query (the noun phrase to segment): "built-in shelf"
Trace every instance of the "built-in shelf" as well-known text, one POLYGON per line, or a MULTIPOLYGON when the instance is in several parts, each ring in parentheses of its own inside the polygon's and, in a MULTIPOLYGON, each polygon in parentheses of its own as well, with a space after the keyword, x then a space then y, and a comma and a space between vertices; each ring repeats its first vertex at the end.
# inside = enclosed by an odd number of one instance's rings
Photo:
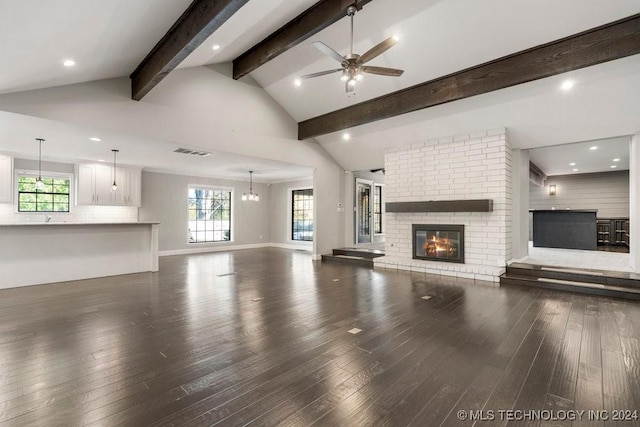
POLYGON ((406 213, 445 212, 493 212, 493 200, 489 199, 476 199, 474 200, 456 200, 434 201, 399 202, 390 202, 385 204, 386 212, 406 213))

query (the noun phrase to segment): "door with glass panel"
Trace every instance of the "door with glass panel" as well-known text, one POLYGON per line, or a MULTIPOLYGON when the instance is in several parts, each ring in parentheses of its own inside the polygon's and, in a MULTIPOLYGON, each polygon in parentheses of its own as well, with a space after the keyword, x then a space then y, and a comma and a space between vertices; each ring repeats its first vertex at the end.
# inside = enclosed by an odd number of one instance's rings
POLYGON ((368 243, 372 242, 373 219, 372 216, 372 202, 373 182, 371 181, 356 179, 355 203, 356 207, 356 243, 368 243))

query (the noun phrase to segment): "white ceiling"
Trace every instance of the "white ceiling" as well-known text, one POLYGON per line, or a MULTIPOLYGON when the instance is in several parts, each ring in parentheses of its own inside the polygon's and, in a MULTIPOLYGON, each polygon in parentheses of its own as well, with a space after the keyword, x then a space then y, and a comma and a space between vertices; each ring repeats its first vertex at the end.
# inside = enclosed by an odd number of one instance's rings
MULTIPOLYGON (((1 113, 0 118, 0 150, 23 158, 38 159, 38 145, 34 138, 41 137, 47 140, 43 144, 43 160, 62 162, 112 162, 111 149, 119 149, 118 164, 141 167, 151 171, 230 179, 242 181, 249 181, 249 170, 254 170, 254 182, 273 183, 313 177, 313 170, 308 167, 221 151, 213 151, 210 156, 202 157, 180 154, 172 152, 179 147, 175 142, 150 139, 102 129, 99 130, 12 113, 1 113), (88 139, 98 134, 102 141, 95 142, 88 139)), ((194 149, 200 148, 190 145, 179 145, 183 148, 194 149)))
MULTIPOLYGON (((297 89, 292 83, 296 76, 337 67, 311 45, 318 39, 346 54, 350 27, 346 17, 251 73, 251 77, 269 93, 295 120, 299 121, 420 83, 455 71, 572 34, 640 12, 639 0, 540 0, 535 2, 452 0, 372 0, 355 16, 355 51, 360 54, 390 35, 398 35, 401 41, 370 64, 407 70, 401 78, 367 75, 354 97, 347 96, 337 74, 307 80, 297 89)), ((385 147, 496 127, 506 127, 513 147, 531 148, 628 135, 640 129, 640 115, 636 114, 640 90, 640 54, 633 57, 459 101, 350 129, 353 138, 345 144, 339 131, 316 139, 347 171, 382 167, 385 147), (557 86, 568 76, 577 82, 573 92, 561 93, 557 86)), ((0 94, 129 75, 187 7, 192 0, 25 0, 0 2, 0 94), (65 58, 74 58, 78 66, 69 69, 60 65, 65 58)), ((126 135, 109 135, 100 130, 106 147, 114 148, 110 138, 127 147, 125 162, 156 170, 237 178, 250 168, 265 171, 263 183, 311 175, 309 168, 220 152, 209 158, 176 160, 173 154, 148 156, 149 150, 173 150, 176 144, 126 135)), ((251 0, 181 64, 181 68, 230 61, 318 0, 251 0), (211 45, 219 44, 222 48, 213 52, 211 45)), ((105 152, 86 142, 91 129, 4 113, 0 115, 0 148, 30 157, 35 153, 34 128, 53 145, 56 139, 65 140, 62 151, 68 159, 96 160, 105 152)))
POLYGON ((0 94, 124 76, 129 76, 141 61, 186 9, 193 0, 23 0, 0 1, 0 94), (77 65, 72 68, 65 68, 62 63, 67 59, 74 59, 77 65))
POLYGON ((577 174, 610 171, 629 170, 629 151, 630 137, 619 137, 603 140, 598 140, 533 149, 529 151, 531 161, 537 166, 548 176, 577 174))

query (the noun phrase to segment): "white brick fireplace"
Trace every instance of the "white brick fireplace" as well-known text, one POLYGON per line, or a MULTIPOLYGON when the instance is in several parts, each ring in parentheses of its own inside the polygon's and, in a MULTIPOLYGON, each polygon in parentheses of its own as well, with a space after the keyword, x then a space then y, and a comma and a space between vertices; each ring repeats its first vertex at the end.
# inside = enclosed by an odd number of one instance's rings
POLYGON ((386 184, 386 203, 488 199, 493 201, 493 210, 489 212, 395 212, 386 214, 386 229, 385 256, 374 260, 376 268, 400 269, 498 282, 498 278, 505 270, 507 261, 511 259, 511 149, 508 142, 505 128, 444 138, 388 149, 385 154, 386 184), (455 263, 412 259, 412 224, 431 224, 464 225, 464 263, 455 263))

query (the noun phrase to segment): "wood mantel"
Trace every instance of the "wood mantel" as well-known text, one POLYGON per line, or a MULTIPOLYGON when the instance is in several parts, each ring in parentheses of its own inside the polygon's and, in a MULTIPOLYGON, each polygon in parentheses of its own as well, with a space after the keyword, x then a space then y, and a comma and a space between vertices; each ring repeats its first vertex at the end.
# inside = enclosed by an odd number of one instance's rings
POLYGON ((415 213, 444 212, 493 212, 493 200, 489 199, 475 199, 473 200, 455 200, 433 201, 397 202, 385 203, 387 213, 393 212, 398 213, 415 213))

